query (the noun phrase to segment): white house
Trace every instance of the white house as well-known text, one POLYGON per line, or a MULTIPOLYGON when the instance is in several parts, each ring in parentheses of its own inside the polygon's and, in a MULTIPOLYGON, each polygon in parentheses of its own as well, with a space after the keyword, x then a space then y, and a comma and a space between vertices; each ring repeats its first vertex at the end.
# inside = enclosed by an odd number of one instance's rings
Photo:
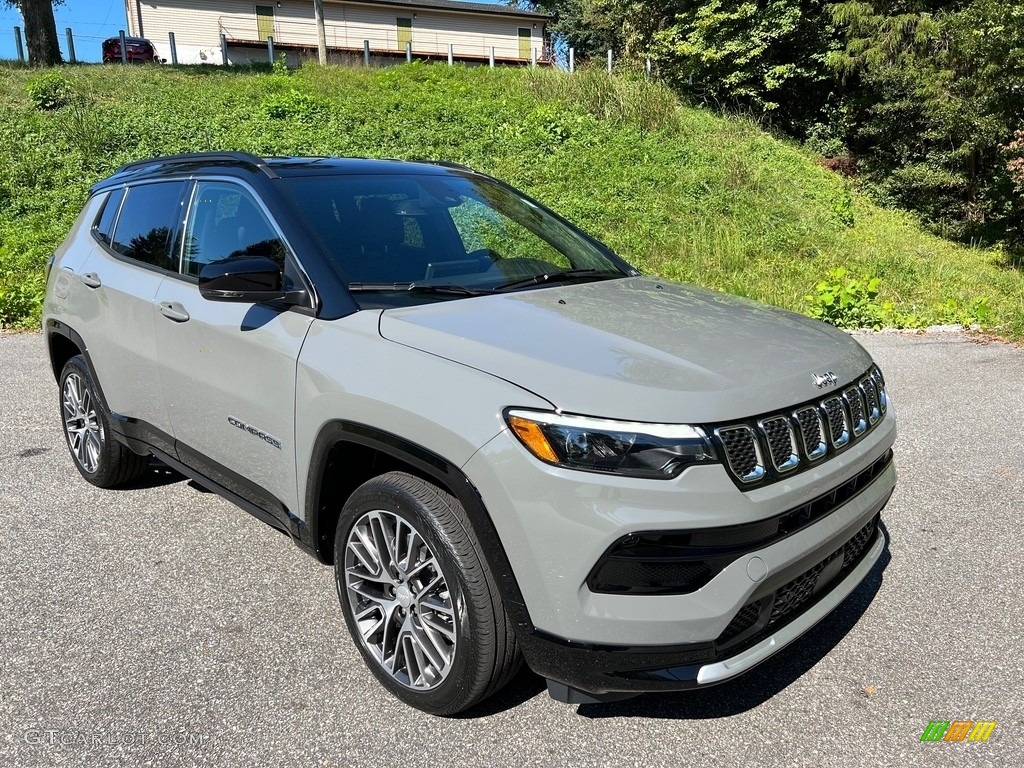
MULTIPOLYGON (((507 6, 449 0, 323 0, 327 47, 330 54, 363 55, 366 40, 375 59, 405 57, 408 43, 415 58, 447 58, 450 46, 455 60, 465 62, 488 62, 492 52, 497 63, 551 62, 551 51, 546 26, 552 17, 507 6)), ((173 33, 179 63, 221 63, 221 35, 226 40, 229 62, 268 61, 267 39, 272 36, 275 52, 285 52, 292 62, 317 50, 318 39, 312 0, 125 0, 130 35, 149 38, 163 57, 170 61, 170 33, 173 33)))

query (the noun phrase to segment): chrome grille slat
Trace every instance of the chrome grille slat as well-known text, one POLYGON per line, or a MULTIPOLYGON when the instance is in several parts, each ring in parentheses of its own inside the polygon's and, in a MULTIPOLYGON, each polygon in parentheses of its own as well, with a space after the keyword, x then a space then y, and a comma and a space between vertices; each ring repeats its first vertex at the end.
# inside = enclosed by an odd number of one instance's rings
POLYGON ((860 386, 867 409, 867 418, 869 425, 874 425, 881 417, 881 413, 877 391, 876 384, 871 376, 866 376, 860 382, 860 386))
POLYGON ((868 425, 865 413, 865 409, 862 395, 859 387, 850 387, 843 392, 843 398, 849 410, 851 421, 852 430, 854 437, 860 437, 866 430, 868 425))
POLYGON ((825 455, 827 451, 827 446, 825 442, 824 425, 819 408, 811 406, 794 412, 795 417, 800 425, 803 442, 803 450, 809 461, 815 461, 825 455))
POLYGON ((829 436, 832 446, 837 449, 845 446, 850 440, 849 418, 842 401, 839 397, 831 397, 822 402, 821 407, 824 412, 829 428, 829 436))
POLYGON ((788 417, 780 416, 762 420, 759 423, 760 431, 766 440, 774 468, 779 472, 787 472, 795 468, 800 462, 794 433, 788 417))
POLYGON ((866 435, 882 420, 887 410, 888 398, 881 371, 875 365, 844 389, 789 411, 769 414, 725 426, 708 425, 724 453, 727 469, 742 486, 774 481, 789 473, 798 472, 815 462, 844 449, 866 435))
POLYGON ((744 425, 716 429, 715 433, 723 444, 728 464, 734 475, 743 483, 757 482, 765 475, 765 468, 758 439, 751 427, 744 425))
POLYGON ((886 412, 888 403, 888 398, 884 383, 884 378, 880 369, 875 366, 870 375, 875 384, 877 389, 880 411, 883 416, 886 412))

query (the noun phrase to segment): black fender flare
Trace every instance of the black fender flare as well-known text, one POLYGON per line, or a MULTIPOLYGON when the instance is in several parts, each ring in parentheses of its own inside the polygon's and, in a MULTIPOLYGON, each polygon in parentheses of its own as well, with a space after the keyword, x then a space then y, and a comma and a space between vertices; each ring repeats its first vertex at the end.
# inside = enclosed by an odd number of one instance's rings
POLYGON ((333 420, 324 425, 317 436, 309 463, 305 495, 306 525, 302 527, 303 547, 325 564, 331 563, 326 542, 333 542, 334 531, 320 530, 326 474, 325 470, 330 452, 338 443, 352 443, 376 450, 408 465, 455 496, 463 506, 482 549, 482 553, 496 582, 504 606, 518 636, 532 632, 534 628, 503 544, 479 493, 467 476, 458 467, 432 451, 396 435, 367 425, 345 420, 333 420))

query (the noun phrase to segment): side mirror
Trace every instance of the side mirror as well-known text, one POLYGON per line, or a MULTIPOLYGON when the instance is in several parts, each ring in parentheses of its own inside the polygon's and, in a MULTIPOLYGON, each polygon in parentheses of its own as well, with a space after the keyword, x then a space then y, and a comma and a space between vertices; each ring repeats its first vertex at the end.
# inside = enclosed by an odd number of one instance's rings
POLYGON ((282 271, 275 261, 263 256, 251 256, 226 259, 204 265, 199 274, 199 291, 206 300, 232 302, 255 303, 278 301, 285 299, 287 295, 284 289, 282 271))

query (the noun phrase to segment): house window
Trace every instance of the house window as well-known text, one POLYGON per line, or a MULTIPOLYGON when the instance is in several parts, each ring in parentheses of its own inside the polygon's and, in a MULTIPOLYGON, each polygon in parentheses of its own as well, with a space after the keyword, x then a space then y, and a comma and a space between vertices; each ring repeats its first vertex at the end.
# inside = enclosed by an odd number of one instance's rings
POLYGON ((266 6, 256 5, 255 9, 257 25, 257 31, 258 39, 265 42, 269 37, 274 36, 275 27, 274 10, 274 6, 266 6))
POLYGON ((412 18, 396 18, 397 28, 397 33, 398 49, 405 50, 406 46, 412 42, 412 18))
POLYGON ((518 28, 519 58, 524 59, 530 59, 532 50, 532 30, 529 28, 518 28))

